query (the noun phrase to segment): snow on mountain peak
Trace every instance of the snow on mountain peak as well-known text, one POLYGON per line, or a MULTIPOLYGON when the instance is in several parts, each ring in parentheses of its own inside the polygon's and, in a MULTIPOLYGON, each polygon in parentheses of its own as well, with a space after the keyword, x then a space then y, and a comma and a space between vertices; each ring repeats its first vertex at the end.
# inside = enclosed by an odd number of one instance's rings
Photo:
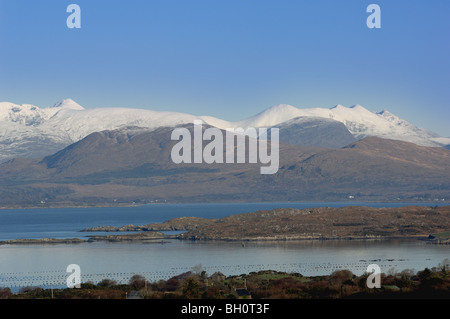
POLYGON ((84 110, 84 108, 80 105, 71 99, 69 98, 65 99, 64 99, 58 102, 54 105, 53 104, 52 108, 60 108, 78 110, 84 110))
POLYGON ((293 106, 288 104, 277 104, 279 105, 275 105, 267 109, 265 112, 270 112, 289 111, 296 110, 298 109, 293 106))
POLYGON ((361 114, 365 114, 363 113, 370 114, 375 114, 375 113, 358 104, 352 106, 350 108, 348 108, 354 112, 357 112, 361 114))
POLYGON ((377 113, 378 114, 382 115, 385 114, 389 115, 393 114, 391 113, 387 110, 383 110, 377 113))
POLYGON ((286 104, 279 104, 271 107, 251 117, 241 121, 235 122, 234 125, 236 127, 241 127, 245 128, 250 127, 270 127, 275 125, 286 121, 291 119, 302 115, 298 113, 300 110, 290 105, 286 104))
POLYGON ((348 107, 338 104, 330 109, 322 108, 304 108, 300 109, 290 105, 284 104, 272 106, 272 107, 256 115, 245 120, 233 123, 242 127, 269 127, 274 126, 298 117, 314 117, 330 119, 343 123, 354 137, 358 139, 370 136, 375 136, 383 138, 402 140, 426 146, 442 146, 442 141, 437 139, 438 135, 428 130, 417 127, 407 121, 402 119, 386 110, 376 113, 369 110, 358 104, 348 107))
POLYGON ((259 120, 264 119, 275 116, 277 118, 282 118, 286 116, 290 116, 292 114, 296 114, 299 110, 299 109, 291 105, 287 104, 277 104, 263 111, 252 117, 250 118, 259 118, 259 120))
POLYGON ((382 110, 381 112, 375 113, 378 115, 383 117, 387 119, 396 119, 400 120, 400 118, 389 111, 387 110, 382 110))

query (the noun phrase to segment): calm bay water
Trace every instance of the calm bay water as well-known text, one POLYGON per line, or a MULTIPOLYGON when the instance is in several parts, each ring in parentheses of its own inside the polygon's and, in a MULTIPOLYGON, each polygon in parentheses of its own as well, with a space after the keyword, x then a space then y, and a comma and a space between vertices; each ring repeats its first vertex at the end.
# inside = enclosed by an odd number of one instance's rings
MULTIPOLYGON (((450 258, 450 246, 429 245, 422 241, 403 240, 370 242, 358 241, 307 241, 260 243, 185 242, 170 240, 165 243, 106 243, 100 242, 76 244, 46 245, 0 245, 0 286, 57 286, 57 282, 64 284, 67 275, 66 268, 69 264, 78 264, 81 268, 83 282, 88 281, 97 282, 104 278, 111 278, 124 283, 134 274, 142 274, 149 280, 166 279, 191 269, 198 264, 209 274, 219 271, 227 275, 239 274, 266 269, 301 273, 305 275, 319 275, 328 274, 337 269, 349 269, 356 274, 364 273, 368 265, 374 263, 378 264, 384 273, 392 269, 399 271, 409 269, 419 270, 436 266, 446 258, 450 258)), ((210 218, 219 218, 230 215, 280 207, 306 208, 324 206, 337 207, 351 205, 363 205, 377 207, 405 206, 405 203, 353 203, 262 203, 230 204, 157 204, 126 208, 81 208, 6 210, 0 211, 0 240, 20 238, 62 238, 83 237, 92 234, 78 232, 83 228, 104 225, 120 226, 128 224, 141 225, 154 222, 162 222, 169 219, 182 216, 194 216, 210 218)))
POLYGON ((102 225, 111 226, 120 226, 129 224, 140 225, 156 222, 162 222, 172 218, 184 216, 191 216, 209 218, 220 218, 230 215, 277 208, 284 208, 288 207, 301 209, 315 207, 339 207, 353 205, 360 205, 376 207, 398 207, 412 204, 398 203, 370 203, 354 202, 348 203, 322 202, 304 202, 300 203, 244 203, 210 204, 154 204, 134 207, 82 208, 25 209, 0 210, 0 241, 21 238, 69 238, 86 236, 88 233, 79 233, 81 229, 102 225))

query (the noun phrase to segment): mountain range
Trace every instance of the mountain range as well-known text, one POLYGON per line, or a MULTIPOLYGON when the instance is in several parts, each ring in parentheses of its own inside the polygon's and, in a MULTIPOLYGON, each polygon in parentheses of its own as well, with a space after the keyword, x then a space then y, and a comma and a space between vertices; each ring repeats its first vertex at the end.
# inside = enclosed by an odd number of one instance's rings
POLYGON ((0 162, 19 157, 28 158, 39 158, 54 153, 94 132, 132 127, 139 127, 147 129, 193 123, 194 120, 201 120, 210 125, 221 129, 241 127, 245 129, 249 127, 280 127, 280 140, 293 144, 335 148, 344 146, 351 142, 370 136, 406 141, 419 145, 440 147, 450 145, 450 139, 414 125, 386 111, 374 113, 359 105, 348 107, 338 105, 329 109, 323 108, 300 109, 284 104, 274 106, 254 116, 240 121, 232 122, 209 116, 197 116, 183 113, 154 111, 141 109, 111 107, 105 108, 86 109, 71 99, 65 99, 50 107, 41 108, 37 106, 28 104, 19 105, 8 102, 0 102, 0 162))
POLYGON ((431 132, 417 127, 387 112, 373 113, 360 106, 349 107, 337 106, 330 109, 300 109, 287 105, 277 105, 243 121, 230 122, 207 116, 196 116, 187 114, 122 108, 86 109, 69 99, 48 108, 0 102, 0 126, 3 131, 0 147, 4 163, 0 164, 0 205, 6 207, 60 205, 109 205, 162 202, 279 201, 346 201, 350 200, 371 201, 447 201, 450 197, 450 151, 445 147, 450 141, 431 132), (280 163, 278 173, 271 175, 260 175, 260 164, 176 164, 171 161, 171 149, 176 142, 170 139, 174 127, 183 127, 193 132, 193 121, 199 119, 206 123, 203 128, 216 127, 221 129, 241 127, 278 127, 280 131, 280 163))

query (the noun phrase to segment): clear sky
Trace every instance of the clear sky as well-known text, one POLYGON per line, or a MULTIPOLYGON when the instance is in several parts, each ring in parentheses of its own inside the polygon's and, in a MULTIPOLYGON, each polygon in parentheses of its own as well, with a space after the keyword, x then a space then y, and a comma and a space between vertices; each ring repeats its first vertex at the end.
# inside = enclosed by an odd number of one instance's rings
POLYGON ((253 115, 275 104, 285 103, 300 108, 361 105, 374 112, 386 109, 416 125, 430 129, 444 136, 450 136, 450 0, 369 1, 355 0, 145 0, 114 1, 98 0, 0 0, 0 101, 35 104, 41 107, 49 106, 64 98, 71 98, 87 108, 114 106, 143 108, 213 116, 233 121, 253 115), (81 6, 81 29, 70 29, 66 27, 67 7, 71 2, 81 6), (368 29, 366 8, 371 2, 381 6, 381 29, 368 29))

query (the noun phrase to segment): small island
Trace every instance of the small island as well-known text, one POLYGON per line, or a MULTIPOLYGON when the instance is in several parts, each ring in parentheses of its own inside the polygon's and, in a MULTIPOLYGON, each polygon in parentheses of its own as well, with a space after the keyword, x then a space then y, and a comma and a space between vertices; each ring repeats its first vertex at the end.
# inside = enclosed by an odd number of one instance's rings
POLYGON ((180 240, 214 240, 241 241, 264 240, 336 240, 359 239, 365 240, 402 238, 421 239, 431 239, 439 238, 442 242, 450 236, 450 206, 435 207, 413 206, 408 206, 396 208, 376 208, 361 206, 350 206, 338 208, 324 207, 306 209, 297 209, 283 208, 229 216, 221 219, 214 223, 188 231, 179 235, 180 240))
POLYGON ((191 230, 197 228, 215 223, 218 219, 211 219, 195 217, 181 217, 177 218, 171 219, 161 223, 152 223, 150 224, 137 226, 132 224, 118 227, 110 226, 100 226, 84 229, 80 232, 108 232, 149 231, 184 231, 191 230))
POLYGON ((144 242, 153 242, 164 243, 164 239, 176 239, 175 235, 167 235, 160 232, 149 231, 147 232, 133 233, 129 234, 111 235, 97 235, 89 236, 88 242, 100 241, 115 242, 137 241, 144 242))

